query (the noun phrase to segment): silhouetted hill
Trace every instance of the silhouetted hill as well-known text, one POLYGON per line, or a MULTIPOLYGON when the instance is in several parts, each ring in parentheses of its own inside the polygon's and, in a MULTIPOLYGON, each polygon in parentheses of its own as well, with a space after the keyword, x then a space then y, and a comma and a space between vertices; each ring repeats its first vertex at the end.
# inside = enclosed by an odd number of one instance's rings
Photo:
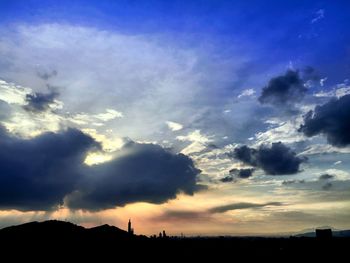
POLYGON ((24 235, 37 234, 41 233, 47 235, 53 235, 78 234, 82 233, 85 229, 84 227, 73 224, 73 223, 55 220, 48 220, 50 221, 38 222, 32 222, 14 226, 7 227, 0 230, 0 236, 5 235, 14 235, 19 234, 24 235))
POLYGON ((54 243, 58 243, 62 242, 67 243, 78 242, 81 244, 99 242, 103 241, 104 242, 117 241, 143 238, 135 235, 131 236, 125 231, 113 226, 106 225, 90 228, 85 228, 72 223, 54 220, 39 222, 32 222, 20 225, 4 228, 0 230, 0 242, 13 243, 19 244, 31 242, 35 242, 39 244, 54 243))

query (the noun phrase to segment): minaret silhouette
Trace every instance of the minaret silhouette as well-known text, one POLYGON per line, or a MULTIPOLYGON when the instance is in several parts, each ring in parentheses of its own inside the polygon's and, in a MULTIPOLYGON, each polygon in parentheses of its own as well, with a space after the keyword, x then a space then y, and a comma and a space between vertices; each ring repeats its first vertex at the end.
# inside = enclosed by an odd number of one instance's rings
POLYGON ((129 218, 128 227, 128 233, 131 235, 135 234, 134 233, 134 231, 131 224, 131 220, 129 218))

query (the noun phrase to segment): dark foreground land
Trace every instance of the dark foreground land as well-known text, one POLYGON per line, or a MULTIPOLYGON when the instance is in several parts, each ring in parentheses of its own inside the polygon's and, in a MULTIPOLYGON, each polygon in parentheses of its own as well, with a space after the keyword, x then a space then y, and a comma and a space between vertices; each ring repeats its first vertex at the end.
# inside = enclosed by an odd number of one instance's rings
POLYGON ((350 247, 350 239, 345 237, 320 240, 316 238, 304 237, 273 238, 251 237, 244 238, 240 237, 185 238, 149 238, 144 236, 130 235, 125 231, 115 227, 106 225, 88 229, 67 222, 56 221, 36 222, 0 229, 0 250, 2 255, 10 254, 13 260, 17 257, 37 258, 44 253, 56 257, 74 257, 91 259, 95 256, 104 262, 103 258, 113 258, 121 262, 136 259, 158 261, 167 261, 193 259, 213 260, 220 263, 223 259, 230 261, 238 261, 238 259, 266 258, 284 261, 303 259, 321 259, 334 262, 335 259, 348 258, 350 247))

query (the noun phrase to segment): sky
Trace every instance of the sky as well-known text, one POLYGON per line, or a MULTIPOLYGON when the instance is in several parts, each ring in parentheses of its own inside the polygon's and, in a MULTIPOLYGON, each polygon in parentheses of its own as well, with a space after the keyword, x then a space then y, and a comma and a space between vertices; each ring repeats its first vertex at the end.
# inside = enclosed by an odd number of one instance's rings
POLYGON ((136 234, 152 235, 164 230, 171 235, 282 235, 327 226, 337 229, 350 228, 350 46, 349 19, 350 5, 349 1, 217 1, 163 1, 157 0, 141 1, 81 1, 0 0, 0 228, 35 220, 61 219, 89 227, 107 223, 125 229, 130 217, 136 234))

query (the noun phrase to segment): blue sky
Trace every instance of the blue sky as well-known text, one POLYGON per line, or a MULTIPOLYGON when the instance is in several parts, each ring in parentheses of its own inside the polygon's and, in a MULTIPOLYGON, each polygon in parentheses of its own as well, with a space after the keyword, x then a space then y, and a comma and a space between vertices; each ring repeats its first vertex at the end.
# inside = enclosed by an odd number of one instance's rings
POLYGON ((347 162, 350 152, 348 137, 350 54, 349 14, 350 4, 345 1, 76 1, 0 1, 0 132, 0 140, 4 145, 0 169, 4 175, 0 180, 13 192, 0 194, 0 216, 3 226, 32 219, 65 218, 86 225, 96 225, 100 220, 121 226, 131 216, 141 232, 148 234, 159 232, 156 228, 165 226, 172 233, 182 232, 190 234, 265 234, 293 232, 306 228, 328 225, 338 228, 348 228, 350 168, 347 162), (52 163, 67 165, 67 177, 60 178, 60 166, 43 163, 39 149, 45 149, 45 157, 52 163), (23 167, 29 173, 21 173, 13 167, 23 167), (187 228, 181 229, 178 222, 186 222, 187 228), (61 148, 59 156, 51 150, 61 148), (329 211, 330 207, 337 212, 333 216, 329 211), (28 151, 34 152, 32 156, 24 155, 28 151))

